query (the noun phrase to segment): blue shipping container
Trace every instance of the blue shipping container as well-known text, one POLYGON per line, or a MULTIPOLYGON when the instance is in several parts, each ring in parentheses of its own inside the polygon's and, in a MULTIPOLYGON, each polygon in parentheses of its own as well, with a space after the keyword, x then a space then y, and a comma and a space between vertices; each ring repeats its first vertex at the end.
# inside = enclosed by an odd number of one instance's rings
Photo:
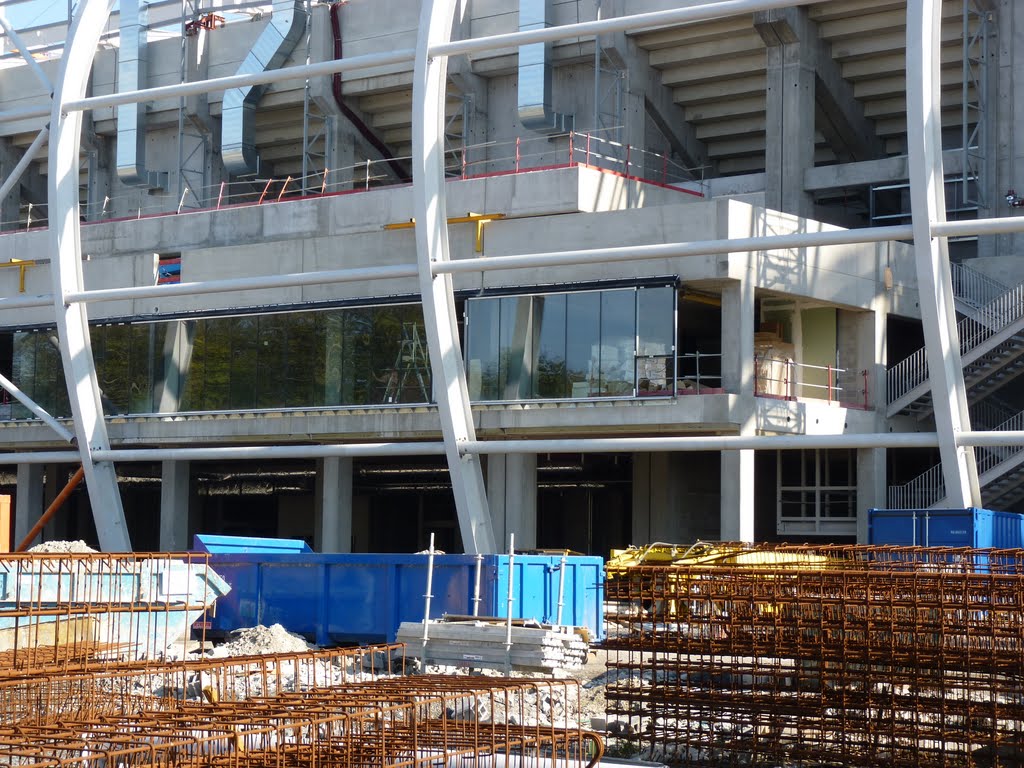
POLYGON ((970 507, 965 509, 921 509, 903 510, 869 509, 869 543, 875 545, 890 545, 993 548, 1024 548, 1024 514, 996 511, 970 507))
MULTIPOLYGON (((211 550, 210 566, 232 587, 230 592, 218 600, 206 627, 215 634, 260 624, 280 623, 288 630, 313 640, 319 644, 392 642, 402 621, 422 621, 424 615, 428 556, 420 554, 336 554, 302 553, 284 554, 240 551, 224 542, 202 544, 206 537, 196 537, 196 549, 211 550)), ((513 617, 553 624, 557 619, 561 556, 516 555, 513 570, 514 588, 513 617)), ((587 627, 595 641, 603 639, 603 560, 599 557, 566 557, 563 592, 562 624, 587 627)), ((437 619, 447 614, 472 614, 477 560, 473 555, 435 555, 430 616, 437 619)), ((510 568, 508 555, 482 556, 479 615, 505 617, 510 568)))

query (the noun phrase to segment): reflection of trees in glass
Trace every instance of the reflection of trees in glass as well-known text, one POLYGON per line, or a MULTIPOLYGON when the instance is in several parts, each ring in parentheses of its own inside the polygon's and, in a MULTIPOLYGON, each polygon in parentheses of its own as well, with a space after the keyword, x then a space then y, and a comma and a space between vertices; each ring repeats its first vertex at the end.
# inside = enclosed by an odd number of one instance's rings
MULTIPOLYGON (((68 417, 71 413, 59 351, 56 341, 56 331, 52 329, 15 333, 13 349, 13 369, 14 383, 36 402, 54 416, 68 417)), ((16 418, 28 418, 32 416, 30 411, 19 404, 13 407, 12 412, 16 418)))
POLYGON ((550 358, 543 354, 538 358, 537 373, 537 389, 536 396, 543 398, 560 398, 569 396, 567 385, 567 368, 564 358, 550 358))

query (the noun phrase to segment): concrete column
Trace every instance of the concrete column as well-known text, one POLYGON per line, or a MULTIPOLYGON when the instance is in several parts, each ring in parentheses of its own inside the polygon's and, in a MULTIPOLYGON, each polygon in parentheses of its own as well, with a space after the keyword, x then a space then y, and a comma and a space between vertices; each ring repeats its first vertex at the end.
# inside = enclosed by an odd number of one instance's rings
POLYGON ((353 519, 352 511, 353 499, 353 459, 346 457, 328 457, 318 462, 315 537, 317 550, 326 553, 345 553, 352 551, 353 519))
POLYGON ((873 449, 858 449, 856 466, 857 476, 857 544, 864 544, 868 542, 868 510, 872 508, 883 508, 887 507, 886 450, 873 449))
POLYGON ((783 22, 777 22, 772 11, 757 15, 763 20, 756 25, 767 45, 766 134, 766 205, 771 208, 806 217, 813 217, 813 199, 803 189, 804 171, 814 166, 815 116, 815 77, 818 51, 817 38, 810 35, 805 9, 799 9, 783 22))
POLYGON ((14 531, 14 546, 18 546, 42 515, 44 508, 44 466, 39 464, 19 464, 17 468, 17 488, 14 531))
POLYGON ((189 527, 190 475, 190 461, 163 461, 161 465, 162 478, 161 489, 159 546, 162 551, 184 551, 190 548, 191 543, 188 539, 189 527))
MULTIPOLYGON (((17 228, 21 198, 20 185, 16 185, 4 198, 0 199, 0 228, 8 230, 17 228)), ((14 149, 9 139, 0 139, 0 184, 8 178, 20 159, 22 155, 14 149)))
POLYGON ((754 285, 750 278, 739 281, 732 281, 723 288, 721 296, 722 305, 721 312, 722 385, 728 393, 752 398, 754 391, 754 362, 753 358, 755 322, 754 285))
POLYGON ((489 455, 487 465, 487 483, 488 497, 495 533, 506 546, 510 533, 515 533, 516 548, 528 549, 537 547, 537 458, 535 454, 523 455, 489 455))
MULTIPOLYGON (((722 374, 723 386, 730 395, 730 421, 738 426, 739 435, 750 435, 754 433, 754 326, 755 322, 754 287, 752 279, 731 283, 722 291, 722 374)), ((720 537, 724 540, 754 541, 754 451, 723 451, 720 456, 720 537)))

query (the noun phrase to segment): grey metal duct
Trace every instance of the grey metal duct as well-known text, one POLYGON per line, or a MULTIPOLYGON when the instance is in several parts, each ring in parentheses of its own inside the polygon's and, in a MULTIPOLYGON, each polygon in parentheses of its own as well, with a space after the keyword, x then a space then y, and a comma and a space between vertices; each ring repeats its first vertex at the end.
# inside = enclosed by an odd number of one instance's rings
MULTIPOLYGON (((147 171, 145 162, 146 130, 146 103, 118 105, 116 111, 117 128, 116 163, 118 177, 124 184, 159 189, 167 188, 168 173, 164 171, 147 171)), ((118 60, 118 92, 139 90, 148 87, 146 74, 147 46, 148 5, 138 0, 122 0, 120 8, 120 50, 118 60)))
MULTIPOLYGON (((266 85, 254 85, 225 91, 223 98, 221 152, 225 169, 232 175, 242 175, 256 173, 259 167, 259 160, 255 145, 255 109, 265 90, 266 85)), ((305 31, 306 19, 303 0, 274 0, 271 19, 253 45, 236 74, 250 74, 280 68, 296 46, 305 31)))
MULTIPOLYGON (((551 106, 552 78, 552 43, 538 43, 519 46, 518 85, 518 114, 522 125, 527 129, 550 134, 570 131, 574 124, 574 115, 554 112, 551 106)), ((552 26, 548 20, 549 0, 519 0, 519 32, 552 26)))

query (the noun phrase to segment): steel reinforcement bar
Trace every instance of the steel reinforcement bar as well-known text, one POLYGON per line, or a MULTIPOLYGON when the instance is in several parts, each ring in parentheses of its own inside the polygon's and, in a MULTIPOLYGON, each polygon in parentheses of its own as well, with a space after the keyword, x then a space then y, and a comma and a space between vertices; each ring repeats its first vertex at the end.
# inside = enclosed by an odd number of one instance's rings
POLYGON ((200 657, 174 661, 94 662, 62 669, 51 666, 23 670, 0 677, 0 728, 17 725, 41 725, 61 721, 76 721, 125 715, 143 710, 158 710, 172 708, 188 702, 235 702, 292 691, 369 681, 402 672, 405 668, 404 645, 381 645, 340 649, 326 649, 223 658, 200 657))
POLYGON ((515 697, 540 701, 554 689, 578 690, 578 682, 422 677, 349 686, 344 690, 319 690, 242 702, 209 703, 117 717, 0 729, 0 765, 32 765, 214 766, 262 767, 270 765, 340 768, 397 768, 407 766, 495 766, 542 766, 564 768, 592 766, 601 758, 603 747, 599 737, 578 727, 550 724, 539 718, 517 722, 512 716, 483 718, 464 714, 478 710, 480 697, 515 697))
POLYGON ((926 767, 1021 765, 1024 753, 1024 552, 1001 550, 740 545, 720 547, 721 557, 692 558, 698 562, 611 568, 605 591, 614 608, 608 633, 609 667, 613 680, 606 692, 609 717, 628 722, 631 743, 649 758, 700 765, 821 763, 926 767))

